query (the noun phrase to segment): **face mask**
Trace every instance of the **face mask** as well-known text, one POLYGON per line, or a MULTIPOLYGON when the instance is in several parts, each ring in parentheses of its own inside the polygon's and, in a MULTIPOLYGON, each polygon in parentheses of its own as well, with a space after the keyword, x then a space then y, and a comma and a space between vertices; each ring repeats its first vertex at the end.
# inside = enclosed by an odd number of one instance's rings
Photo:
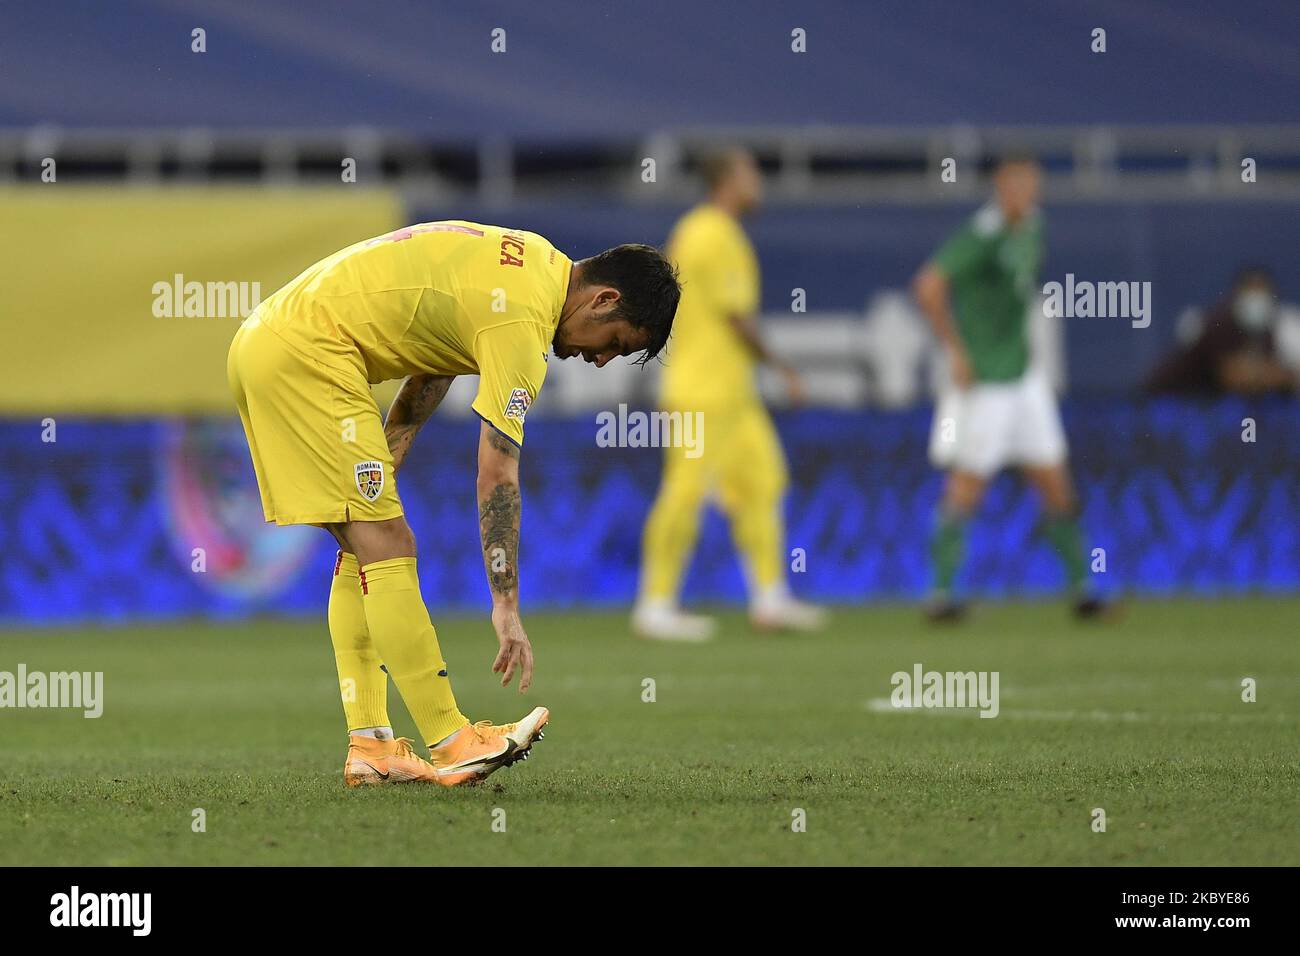
POLYGON ((1233 311, 1238 324, 1247 331, 1256 332, 1264 330, 1272 324, 1274 308, 1274 300, 1272 294, 1266 291, 1258 290, 1243 292, 1237 295, 1234 302, 1233 311))

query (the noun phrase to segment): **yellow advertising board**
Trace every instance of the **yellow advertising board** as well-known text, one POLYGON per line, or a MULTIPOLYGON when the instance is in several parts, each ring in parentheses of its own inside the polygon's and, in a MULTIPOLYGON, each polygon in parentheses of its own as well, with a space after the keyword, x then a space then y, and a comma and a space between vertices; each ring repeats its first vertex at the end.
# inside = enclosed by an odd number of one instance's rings
POLYGON ((225 351, 244 314, 313 262, 349 244, 398 227, 403 209, 391 191, 357 188, 92 187, 45 185, 0 188, 0 415, 134 415, 234 413, 225 375, 225 351))

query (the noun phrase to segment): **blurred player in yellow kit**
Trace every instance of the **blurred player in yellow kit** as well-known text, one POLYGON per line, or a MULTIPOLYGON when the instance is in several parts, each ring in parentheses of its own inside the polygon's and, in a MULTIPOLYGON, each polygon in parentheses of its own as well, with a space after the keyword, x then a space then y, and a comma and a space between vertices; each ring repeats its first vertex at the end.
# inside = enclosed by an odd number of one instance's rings
POLYGON ((696 543, 702 506, 712 498, 726 514, 746 575, 751 623, 761 629, 815 630, 823 624, 823 610, 794 599, 786 586, 783 499, 787 484, 787 466, 773 423, 761 400, 755 380, 755 364, 768 361, 781 372, 792 400, 802 399, 802 385, 795 371, 768 352, 757 332, 755 317, 759 302, 759 272, 754 250, 738 220, 762 201, 762 178, 752 154, 736 148, 707 158, 702 169, 709 192, 708 200, 687 213, 674 227, 666 252, 678 269, 682 284, 681 302, 665 366, 659 403, 664 411, 703 414, 703 449, 691 454, 683 447, 667 447, 662 484, 644 530, 640 593, 633 614, 633 629, 642 637, 666 640, 706 640, 713 634, 713 619, 682 612, 678 603, 683 571, 696 543))
POLYGON ((616 356, 657 354, 668 339, 680 292, 673 269, 657 249, 627 244, 575 263, 538 234, 462 221, 422 223, 350 246, 312 266, 260 305, 238 330, 228 356, 228 375, 245 429, 267 520, 282 524, 313 524, 329 530, 339 544, 327 615, 350 738, 343 776, 348 785, 418 781, 447 785, 473 783, 527 755, 550 717, 541 706, 512 724, 469 723, 456 704, 437 637, 418 587, 415 540, 403 514, 395 479, 416 435, 458 374, 481 376, 473 408, 481 419, 477 491, 483 558, 494 603, 491 618, 500 647, 491 667, 507 686, 518 669, 522 693, 533 679, 533 653, 518 612, 519 463, 525 417, 546 377, 548 351, 563 359, 581 355, 599 368, 616 356), (390 674, 429 749, 428 761, 417 755, 406 738, 394 739, 385 699, 390 674), (406 377, 384 423, 370 384, 406 377))

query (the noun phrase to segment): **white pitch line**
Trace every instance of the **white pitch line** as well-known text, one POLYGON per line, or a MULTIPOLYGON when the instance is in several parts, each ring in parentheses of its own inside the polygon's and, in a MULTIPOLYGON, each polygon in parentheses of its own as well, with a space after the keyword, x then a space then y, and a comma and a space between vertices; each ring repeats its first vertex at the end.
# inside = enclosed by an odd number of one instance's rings
MULTIPOLYGON (((1219 722, 1260 722, 1269 720, 1281 723, 1289 723, 1294 719, 1288 714, 1221 714, 1217 713, 1155 714, 1130 711, 1029 709, 1009 707, 1003 704, 997 716, 1030 720, 1122 722, 1134 723, 1151 721, 1208 723, 1219 722)), ((910 711, 936 716, 976 717, 979 712, 978 708, 931 708, 894 705, 890 698, 874 698, 863 702, 866 709, 876 713, 906 713, 910 711)))

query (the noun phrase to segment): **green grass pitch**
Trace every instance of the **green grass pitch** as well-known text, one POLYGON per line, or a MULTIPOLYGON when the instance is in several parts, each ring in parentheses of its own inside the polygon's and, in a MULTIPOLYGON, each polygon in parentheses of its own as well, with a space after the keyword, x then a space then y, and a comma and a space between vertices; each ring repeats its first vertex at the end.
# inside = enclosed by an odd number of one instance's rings
MULTIPOLYGON (((345 738, 324 622, 196 623, 170 627, 6 632, 0 639, 0 669, 104 671, 106 709, 99 720, 56 710, 0 710, 0 865, 265 864, 1045 864, 1106 865, 1300 864, 1300 598, 1137 602, 1118 625, 1078 626, 1059 604, 987 605, 960 628, 928 629, 912 607, 838 608, 829 634, 813 637, 754 635, 734 611, 709 646, 651 645, 630 638, 623 614, 526 614, 538 661, 536 684, 525 697, 501 689, 487 671, 496 645, 486 617, 443 619, 438 628, 462 707, 472 718, 515 719, 536 703, 552 707, 552 725, 530 760, 465 791, 411 786, 348 791, 340 780, 345 738), (990 720, 968 712, 886 710, 891 674, 920 662, 928 670, 997 670, 1001 681, 1001 715, 990 720), (1244 677, 1258 680, 1257 702, 1240 699, 1244 677), (1106 810, 1106 833, 1092 832, 1091 811, 1106 810), (206 812, 206 832, 191 831, 195 808, 206 812), (796 808, 806 811, 806 832, 791 830, 796 808), (643 702, 644 679, 654 678, 656 701, 643 702)), ((399 733, 416 734, 394 691, 390 708, 399 733)))

